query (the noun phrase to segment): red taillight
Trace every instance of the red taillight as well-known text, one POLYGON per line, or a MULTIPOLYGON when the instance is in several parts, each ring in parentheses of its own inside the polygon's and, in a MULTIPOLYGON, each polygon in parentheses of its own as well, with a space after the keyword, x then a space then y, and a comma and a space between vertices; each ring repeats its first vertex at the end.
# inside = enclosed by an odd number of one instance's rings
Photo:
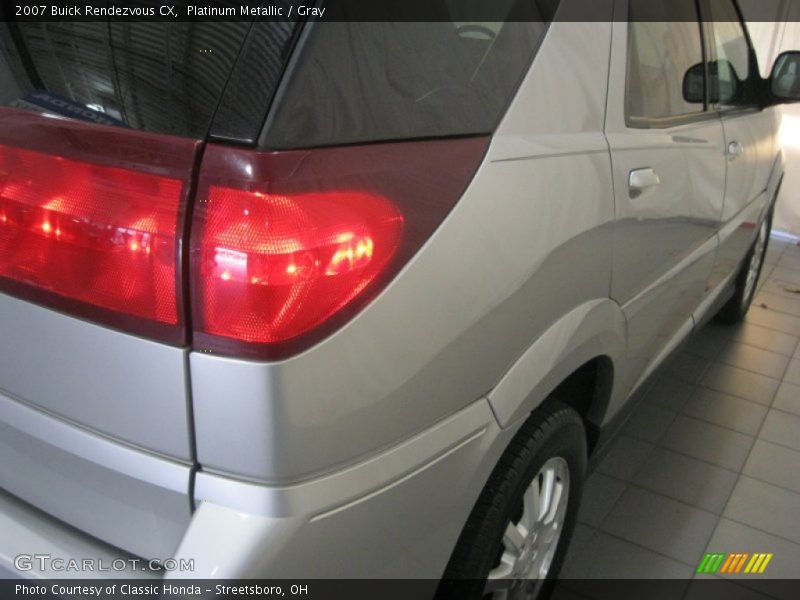
POLYGON ((396 207, 387 199, 363 192, 349 191, 279 195, 211 186, 203 213, 203 242, 199 250, 197 273, 198 288, 194 290, 204 308, 203 317, 204 331, 210 334, 233 337, 251 343, 280 343, 307 332, 344 307, 380 273, 398 249, 401 241, 403 218, 396 207))
POLYGON ((177 215, 182 185, 181 181, 118 169, 101 167, 0 145, 0 271, 0 275, 60 295, 108 309, 167 324, 178 324, 175 281, 177 215))
POLYGON ((383 144, 269 153, 208 143, 201 166, 193 205, 189 244, 191 273, 184 273, 186 217, 193 171, 201 142, 65 120, 0 107, 0 291, 133 333, 176 344, 187 342, 183 291, 189 283, 193 345, 196 349, 257 358, 282 358, 299 351, 334 331, 371 300, 427 240, 462 194, 486 151, 487 137, 383 144))
POLYGON ((177 344, 184 339, 180 302, 179 245, 183 229, 180 220, 193 158, 193 143, 115 129, 45 118, 7 110, 0 112, 0 278, 0 289, 73 313, 177 344))
POLYGON ((262 153, 209 145, 205 152, 195 205, 191 237, 192 267, 191 285, 195 348, 263 358, 281 358, 301 350, 337 328, 372 298, 432 233, 463 192, 485 151, 487 139, 475 138, 270 153, 262 153))

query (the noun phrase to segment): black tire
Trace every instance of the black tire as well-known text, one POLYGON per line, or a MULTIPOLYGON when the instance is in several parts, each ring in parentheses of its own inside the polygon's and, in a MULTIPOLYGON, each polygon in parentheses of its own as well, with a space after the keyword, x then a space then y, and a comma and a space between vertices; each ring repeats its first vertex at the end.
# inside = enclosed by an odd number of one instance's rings
POLYGON ((719 311, 716 316, 716 320, 725 324, 735 324, 741 322, 748 312, 755 294, 768 247, 772 224, 772 209, 759 226, 759 234, 745 257, 735 281, 734 294, 729 300, 719 311), (754 260, 758 260, 756 282, 748 293, 746 282, 749 270, 754 260), (755 257, 761 233, 765 232, 765 240, 763 250, 759 256, 755 257))
POLYGON ((483 598, 486 580, 490 572, 497 564, 503 549, 503 535, 509 522, 520 512, 523 494, 545 463, 552 458, 559 457, 565 460, 569 470, 569 488, 566 512, 561 532, 545 584, 539 591, 538 599, 547 597, 563 563, 576 520, 584 481, 587 457, 585 429, 581 418, 574 409, 552 400, 532 415, 515 436, 496 466, 475 505, 457 543, 437 592, 437 600, 472 600, 483 598))

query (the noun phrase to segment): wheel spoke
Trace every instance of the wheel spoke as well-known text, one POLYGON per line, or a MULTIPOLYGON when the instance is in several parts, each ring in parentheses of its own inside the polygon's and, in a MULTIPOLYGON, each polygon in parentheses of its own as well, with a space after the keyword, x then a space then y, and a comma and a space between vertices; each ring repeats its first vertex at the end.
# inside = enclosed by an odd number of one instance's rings
POLYGON ((554 479, 550 508, 547 514, 542 519, 544 522, 549 523, 553 521, 560 506, 561 497, 563 492, 563 483, 554 479))
POLYGON ((537 521, 541 521, 544 520, 551 510, 553 503, 553 499, 555 483, 555 472, 553 468, 548 468, 541 473, 541 502, 540 509, 537 515, 537 521))
POLYGON ((510 577, 498 578, 492 578, 488 579, 484 590, 484 595, 488 594, 492 594, 492 600, 503 600, 508 597, 509 591, 515 580, 509 576, 510 577))
POLYGON ((533 530, 538 520, 540 512, 541 500, 540 491, 538 487, 538 476, 526 489, 523 496, 523 516, 521 520, 529 531, 533 530))
POLYGON ((505 552, 502 557, 499 565, 490 571, 487 579, 486 588, 486 592, 501 590, 509 587, 514 580, 514 568, 516 564, 516 558, 507 552, 505 552))
POLYGON ((559 516, 558 511, 554 516, 551 521, 544 526, 542 534, 543 540, 545 543, 549 543, 556 539, 560 535, 559 526, 559 516))
POLYGON ((509 522, 503 540, 506 551, 516 556, 521 555, 523 546, 525 542, 525 533, 521 532, 519 526, 509 522))
POLYGON ((515 582, 511 569, 503 571, 501 575, 496 577, 489 577, 484 588, 484 596, 491 595, 492 600, 506 600, 510 598, 511 589, 515 582))
POLYGON ((546 578, 552 559, 552 555, 554 554, 555 547, 553 547, 551 552, 550 548, 545 552, 541 552, 534 561, 529 576, 532 579, 542 579, 546 578))

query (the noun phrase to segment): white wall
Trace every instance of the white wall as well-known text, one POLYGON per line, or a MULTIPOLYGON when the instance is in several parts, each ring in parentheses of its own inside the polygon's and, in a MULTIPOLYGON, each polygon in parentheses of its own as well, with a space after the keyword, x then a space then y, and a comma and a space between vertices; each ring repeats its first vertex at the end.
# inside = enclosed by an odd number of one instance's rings
MULTIPOLYGON (((752 39, 758 55, 760 67, 763 76, 767 76, 776 57, 781 51, 800 48, 800 3, 789 0, 745 0, 740 3, 746 19, 749 14, 757 14, 758 21, 750 21, 748 25, 752 39), (763 22, 764 18, 771 18, 775 21, 763 22)), ((773 226, 775 230, 786 232, 800 238, 800 104, 781 107, 782 121, 780 137, 786 160, 785 177, 776 208, 773 226)))
MULTIPOLYGON (((782 107, 781 143, 785 154, 786 162, 786 168, 784 180, 779 199, 776 207, 774 228, 800 237, 800 104, 793 104, 782 107)), ((792 14, 789 21, 782 24, 783 31, 777 53, 791 49, 800 49, 800 6, 792 2, 792 14)))
MULTIPOLYGON (((786 162, 785 176, 776 208, 775 215, 774 228, 800 237, 800 104, 782 106, 781 143, 784 151, 786 162)), ((800 23, 790 22, 786 24, 781 50, 792 49, 800 49, 800 23)))

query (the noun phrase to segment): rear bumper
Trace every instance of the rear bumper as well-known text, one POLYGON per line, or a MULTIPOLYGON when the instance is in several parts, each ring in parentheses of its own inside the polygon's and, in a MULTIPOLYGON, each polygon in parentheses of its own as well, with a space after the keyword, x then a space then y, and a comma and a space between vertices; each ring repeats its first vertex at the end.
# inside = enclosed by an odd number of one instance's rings
MULTIPOLYGON (((442 574, 460 532, 487 477, 514 432, 500 429, 485 398, 425 431, 392 448, 335 473, 296 484, 275 486, 246 482, 211 473, 198 472, 194 487, 196 506, 177 549, 157 558, 174 558, 192 568, 165 572, 167 578, 438 578, 442 574)), ((125 554, 7 496, 0 498, 0 570, 15 572, 14 558, 20 554, 49 553, 65 558, 126 558, 125 554)), ((103 492, 99 492, 77 511, 89 520, 83 531, 90 530, 103 492)), ((107 573, 59 573, 59 577, 107 577, 107 573)), ((28 479, 48 478, 45 470, 21 476, 28 479)), ((43 577, 54 574, 32 570, 18 575, 43 577)), ((6 415, 0 415, 2 427, 9 427, 6 415)), ((65 472, 61 479, 73 481, 65 472)), ((131 571, 124 576, 142 576, 131 571)), ((57 482, 52 493, 57 496, 57 482)))
MULTIPOLYGON (((114 441, 91 431, 78 427, 0 393, 0 489, 5 491, 87 534, 103 540, 132 554, 152 558, 171 557, 191 520, 191 507, 188 494, 191 471, 189 465, 174 462, 114 441)), ((0 536, 0 556, 8 557, 4 544, 14 536, 0 536)))
POLYGON ((153 571, 134 568, 135 558, 99 541, 28 505, 0 490, 0 578, 60 578, 77 577, 90 578, 94 577, 115 578, 155 578, 153 571), (95 569, 75 573, 58 559, 88 559, 87 567, 91 564, 95 569))

